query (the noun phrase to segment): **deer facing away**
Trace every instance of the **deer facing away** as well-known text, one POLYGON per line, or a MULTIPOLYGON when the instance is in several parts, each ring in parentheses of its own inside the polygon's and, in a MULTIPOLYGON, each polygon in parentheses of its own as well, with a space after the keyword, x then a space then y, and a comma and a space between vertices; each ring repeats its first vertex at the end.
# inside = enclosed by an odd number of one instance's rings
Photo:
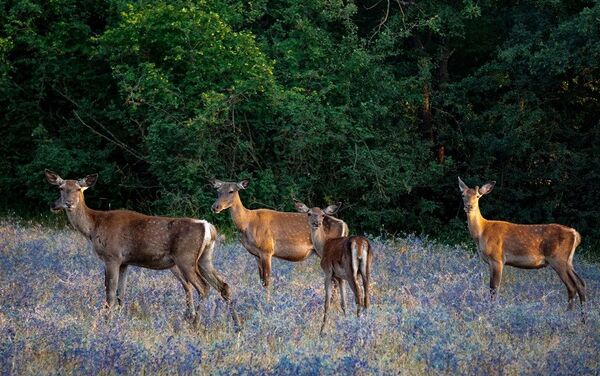
POLYGON ((188 312, 197 324, 198 319, 193 300, 193 287, 203 299, 208 293, 209 285, 216 289, 227 303, 237 328, 239 321, 231 303, 230 288, 216 271, 211 261, 216 237, 216 228, 206 221, 188 218, 174 218, 150 216, 131 211, 122 210, 100 211, 90 209, 86 206, 83 192, 97 182, 98 174, 89 175, 80 180, 64 180, 57 174, 49 170, 45 170, 45 176, 50 184, 58 186, 60 190, 60 196, 52 206, 53 210, 64 209, 72 226, 90 241, 95 252, 105 265, 106 308, 110 311, 117 302, 120 306, 124 297, 127 281, 127 267, 133 265, 153 269, 170 269, 181 283, 186 293, 188 312))
POLYGON ((586 300, 585 289, 585 283, 575 271, 572 264, 574 252, 581 240, 580 234, 574 229, 557 224, 524 225, 501 221, 488 220, 482 217, 479 207, 479 199, 492 191, 495 182, 490 182, 480 187, 470 188, 458 177, 458 183, 463 199, 470 235, 475 240, 480 257, 489 265, 490 273, 490 286, 492 297, 494 297, 500 285, 504 264, 519 268, 532 269, 542 268, 549 265, 555 270, 568 290, 568 309, 572 308, 575 295, 578 294, 582 305, 586 300))
POLYGON ((338 211, 340 204, 329 206, 323 210, 317 207, 309 208, 303 203, 297 202, 295 205, 297 210, 308 215, 305 219, 311 228, 311 238, 316 251, 321 254, 321 266, 324 272, 324 280, 326 296, 324 306, 324 314, 320 334, 324 332, 332 294, 332 281, 336 282, 340 288, 342 311, 346 313, 345 298, 345 283, 348 282, 354 294, 357 310, 357 316, 360 315, 361 306, 366 310, 369 305, 369 291, 370 273, 372 261, 372 253, 369 241, 364 236, 336 236, 329 233, 325 230, 324 220, 328 216, 334 215, 338 211), (358 281, 359 274, 361 277, 364 296, 361 296, 361 287, 358 281))
MULTIPOLYGON (((266 209, 249 210, 243 206, 238 192, 247 188, 249 184, 248 179, 237 183, 215 180, 211 183, 217 191, 218 197, 212 206, 212 212, 217 213, 229 209, 233 222, 241 234, 241 241, 246 250, 256 258, 260 277, 263 287, 268 288, 270 283, 271 265, 271 259, 274 257, 294 262, 302 261, 309 257, 315 249, 316 253, 321 256, 320 250, 313 248, 311 240, 311 233, 304 214, 283 212, 266 209)), ((325 220, 328 229, 335 238, 348 234, 348 228, 345 222, 333 217, 327 216, 325 220)))

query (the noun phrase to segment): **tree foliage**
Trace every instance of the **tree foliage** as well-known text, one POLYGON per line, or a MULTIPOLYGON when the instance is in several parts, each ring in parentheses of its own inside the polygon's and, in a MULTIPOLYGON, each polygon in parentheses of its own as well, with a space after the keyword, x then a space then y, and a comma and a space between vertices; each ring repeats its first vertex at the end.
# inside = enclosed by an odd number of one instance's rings
POLYGON ((356 231, 423 232, 434 234, 465 230, 456 185, 457 174, 473 185, 497 179, 497 190, 482 203, 485 216, 526 223, 555 221, 576 227, 588 239, 600 239, 597 223, 599 199, 598 125, 600 76, 600 6, 596 2, 574 1, 386 1, 374 2, 261 0, 248 3, 240 0, 144 2, 59 0, 49 3, 30 0, 3 1, 0 17, 0 101, 2 109, 0 185, 3 208, 38 213, 54 197, 43 181, 42 168, 51 168, 68 177, 99 171, 102 180, 89 196, 91 207, 127 207, 154 213, 199 216, 229 224, 227 216, 210 217, 209 208, 214 198, 208 179, 253 179, 244 197, 248 206, 292 210, 292 197, 320 205, 336 199, 345 203, 343 216, 356 231))

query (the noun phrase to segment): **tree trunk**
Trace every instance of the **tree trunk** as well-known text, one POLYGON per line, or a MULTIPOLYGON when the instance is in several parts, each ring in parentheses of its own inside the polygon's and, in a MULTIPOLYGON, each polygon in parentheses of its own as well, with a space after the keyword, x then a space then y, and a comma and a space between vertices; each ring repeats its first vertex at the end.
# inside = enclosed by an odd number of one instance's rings
POLYGON ((430 103, 431 94, 430 87, 428 83, 423 85, 423 94, 422 117, 422 126, 423 132, 425 139, 434 144, 434 136, 433 131, 432 124, 431 101, 430 103))

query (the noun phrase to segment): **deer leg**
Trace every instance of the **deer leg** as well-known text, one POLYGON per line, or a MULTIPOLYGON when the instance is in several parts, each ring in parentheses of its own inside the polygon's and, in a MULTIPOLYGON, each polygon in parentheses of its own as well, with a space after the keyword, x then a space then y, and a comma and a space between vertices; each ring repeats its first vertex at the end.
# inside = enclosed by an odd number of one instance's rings
POLYGON ((585 283, 578 274, 577 274, 572 266, 571 265, 568 269, 568 273, 575 285, 577 290, 577 294, 578 294, 580 301, 581 306, 585 303, 586 299, 585 287, 585 283))
POLYGON ((321 337, 324 333, 325 325, 326 325, 327 317, 330 305, 330 303, 332 292, 332 276, 330 273, 326 273, 324 281, 325 287, 324 313, 323 318, 322 327, 321 325, 320 333, 321 337))
POLYGON ((365 274, 361 274, 362 279, 363 295, 363 308, 366 310, 369 306, 369 282, 368 278, 365 274))
POLYGON ((233 320, 236 331, 238 331, 240 327, 240 323, 234 306, 232 300, 230 288, 229 286, 217 272, 212 263, 212 254, 214 247, 214 241, 202 255, 198 263, 199 269, 199 275, 201 279, 205 280, 220 293, 221 297, 225 300, 233 320))
POLYGON ((239 330, 240 324, 232 299, 229 285, 224 281, 214 268, 212 264, 200 264, 200 274, 202 278, 206 279, 208 283, 216 289, 220 294, 222 298, 226 303, 229 311, 233 320, 236 331, 239 330))
POLYGON ((186 315, 193 320, 196 318, 196 310, 194 305, 193 292, 193 288, 192 284, 185 279, 182 272, 175 264, 170 270, 177 279, 182 285, 185 291, 186 295, 186 300, 187 310, 186 315))
POLYGON ((355 286, 356 295, 357 313, 357 317, 361 316, 360 315, 361 309, 363 302, 362 296, 359 283, 358 282, 357 276, 355 276, 352 281, 351 283, 355 286))
POLYGON ((259 277, 262 285, 264 286, 265 285, 264 278, 264 274, 261 256, 259 256, 263 254, 262 250, 254 246, 248 241, 247 241, 245 236, 243 235, 242 234, 241 241, 241 242, 244 248, 252 255, 256 258, 258 269, 259 277))
MULTIPOLYGON (((184 265, 179 266, 183 274, 185 280, 189 281, 199 294, 202 298, 206 297, 206 284, 199 275, 196 271, 196 266, 184 265)), ((193 323, 196 327, 199 323, 200 316, 196 313, 193 323)))
POLYGON ((200 299, 205 299, 208 297, 209 289, 210 289, 207 281, 202 274, 199 274, 199 271, 196 271, 197 276, 198 274, 197 284, 196 288, 200 290, 199 291, 200 299))
POLYGON ((490 260, 489 264, 490 270, 490 285, 489 283, 491 299, 494 300, 496 297, 501 281, 503 269, 503 262, 490 260))
POLYGON ((371 255, 372 254, 368 253, 366 259, 362 261, 361 268, 361 274, 363 283, 364 297, 364 308, 366 309, 370 306, 369 294, 370 272, 371 255))
POLYGON ((360 259, 359 260, 361 250, 360 249, 360 240, 354 240, 351 244, 351 264, 352 278, 350 281, 350 285, 355 295, 355 299, 357 307, 357 316, 360 316, 360 312, 362 304, 362 300, 360 292, 360 288, 358 282, 358 275, 360 259))
POLYGON ((271 255, 266 255, 261 258, 263 273, 264 278, 263 285, 266 288, 268 288, 270 284, 271 264, 271 255))
POLYGON ((586 321, 585 311, 583 309, 584 304, 586 300, 585 287, 585 282, 581 278, 575 271, 571 264, 569 266, 568 273, 571 278, 575 284, 577 290, 577 294, 579 295, 581 311, 581 318, 583 323, 587 322, 586 321))
POLYGON ((362 303, 361 301, 360 288, 356 277, 353 277, 349 282, 350 287, 353 292, 355 298, 355 302, 357 307, 357 316, 359 316, 362 303))
POLYGON ((120 266, 119 271, 118 283, 117 292, 117 302, 119 306, 122 306, 124 301, 126 286, 127 288, 127 267, 129 266, 124 264, 120 266))
POLYGON ((345 287, 346 281, 340 278, 335 278, 336 281, 339 289, 340 295, 340 302, 342 311, 345 316, 346 314, 346 308, 347 308, 346 304, 345 287))
POLYGON ((338 287, 338 283, 334 276, 332 280, 332 296, 331 298, 330 305, 335 305, 335 301, 336 289, 338 287))
MULTIPOLYGON (((198 253, 192 253, 186 248, 181 248, 174 260, 175 266, 171 268, 172 272, 181 282, 186 291, 189 311, 194 312, 193 317, 193 324, 195 327, 198 325, 200 317, 193 306, 193 293, 190 285, 194 287, 201 299, 206 298, 208 293, 208 286, 198 273, 198 253)), ((198 252, 202 252, 201 248, 198 252)))
POLYGON ((261 258, 257 256, 256 259, 257 262, 259 275, 261 283, 264 287, 264 275, 261 258))
POLYGON ((577 292, 577 288, 576 288, 575 284, 569 275, 568 270, 568 265, 564 264, 558 265, 551 263, 552 268, 555 270, 565 285, 568 291, 568 303, 567 310, 571 310, 573 307, 574 299, 577 292))
POLYGON ((118 285, 120 264, 116 263, 105 263, 105 278, 106 300, 105 307, 109 310, 115 306, 116 300, 116 293, 118 285))
POLYGON ((228 285, 221 277, 216 271, 211 263, 201 263, 199 266, 199 277, 204 279, 214 288, 218 291, 223 299, 227 302, 231 301, 231 296, 230 289, 228 285))
POLYGON ((267 302, 270 302, 270 285, 271 263, 271 256, 272 255, 269 254, 265 255, 261 255, 260 262, 261 260, 261 266, 263 274, 263 287, 265 287, 267 292, 266 297, 267 302))

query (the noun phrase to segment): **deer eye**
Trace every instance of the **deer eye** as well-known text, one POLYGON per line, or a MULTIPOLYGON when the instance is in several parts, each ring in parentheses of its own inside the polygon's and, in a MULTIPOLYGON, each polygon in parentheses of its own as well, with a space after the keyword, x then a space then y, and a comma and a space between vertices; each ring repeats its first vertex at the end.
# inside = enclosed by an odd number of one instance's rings
POLYGON ((231 194, 235 191, 233 190, 231 190, 230 189, 229 194, 231 194))

